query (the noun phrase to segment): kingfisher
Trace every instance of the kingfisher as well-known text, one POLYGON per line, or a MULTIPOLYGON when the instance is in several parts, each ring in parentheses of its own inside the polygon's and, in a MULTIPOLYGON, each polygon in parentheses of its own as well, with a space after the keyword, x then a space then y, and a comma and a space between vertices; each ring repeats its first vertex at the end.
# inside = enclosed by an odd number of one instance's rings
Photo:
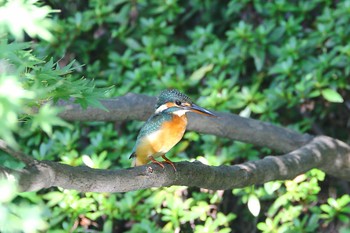
POLYGON ((193 103, 189 97, 175 89, 168 89, 163 91, 162 91, 158 97, 155 108, 155 112, 146 122, 141 129, 138 136, 130 158, 134 158, 133 166, 140 166, 152 162, 159 165, 164 169, 164 165, 154 158, 160 157, 164 158, 164 162, 170 164, 176 172, 175 164, 164 155, 181 140, 185 132, 187 124, 187 119, 186 112, 192 112, 209 116, 216 117, 213 113, 193 103))

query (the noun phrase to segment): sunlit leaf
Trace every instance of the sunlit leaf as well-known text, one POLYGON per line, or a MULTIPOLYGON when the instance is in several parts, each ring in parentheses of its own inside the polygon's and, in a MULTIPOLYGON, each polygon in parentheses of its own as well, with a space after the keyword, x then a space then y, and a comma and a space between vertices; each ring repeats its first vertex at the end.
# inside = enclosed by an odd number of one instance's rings
POLYGON ((36 37, 37 36, 43 39, 48 41, 54 39, 51 33, 48 29, 53 26, 53 21, 46 16, 53 12, 49 6, 38 6, 37 1, 15 0, 5 2, 0 8, 0 32, 3 32, 5 30, 9 30, 18 40, 23 40, 25 32, 32 37, 36 37))
POLYGON ((89 167, 94 168, 94 163, 92 159, 87 155, 83 155, 82 158, 83 161, 85 165, 89 167))
POLYGON ((251 212, 253 216, 257 217, 259 215, 260 211, 260 202, 257 196, 253 194, 251 194, 248 199, 248 202, 247 203, 249 211, 251 212))
POLYGON ((341 95, 336 91, 332 89, 328 88, 329 89, 323 89, 321 92, 322 96, 327 100, 330 102, 341 103, 344 101, 341 95))
POLYGON ((207 65, 203 66, 194 72, 193 73, 189 78, 189 80, 194 81, 192 82, 197 82, 201 80, 206 74, 207 73, 211 71, 214 67, 214 65, 212 64, 207 65))

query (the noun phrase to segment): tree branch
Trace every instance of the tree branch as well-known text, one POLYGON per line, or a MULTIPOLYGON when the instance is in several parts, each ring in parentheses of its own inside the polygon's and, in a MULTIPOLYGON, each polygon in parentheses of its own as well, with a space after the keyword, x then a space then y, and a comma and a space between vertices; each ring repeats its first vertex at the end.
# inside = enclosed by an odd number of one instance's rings
POLYGON ((17 177, 17 179, 20 175, 20 172, 17 171, 12 169, 0 166, 0 179, 9 179, 7 180, 13 179, 17 177))
POLYGON ((163 187, 175 185, 193 186, 215 190, 220 189, 227 189, 240 188, 256 184, 260 184, 274 180, 284 180, 293 178, 313 168, 318 168, 331 175, 350 181, 350 147, 341 141, 324 136, 320 136, 315 138, 304 146, 290 153, 280 156, 269 156, 257 161, 252 161, 237 165, 229 166, 208 166, 198 162, 183 162, 175 163, 178 172, 174 172, 171 166, 166 164, 164 170, 155 164, 150 164, 138 167, 118 170, 105 170, 93 169, 86 167, 74 167, 50 161, 37 162, 20 171, 20 183, 21 190, 26 191, 32 191, 55 186, 86 192, 123 192, 154 187, 163 187))
MULTIPOLYGON (((260 146, 264 146, 280 153, 287 153, 296 149, 305 144, 313 138, 308 134, 303 135, 291 130, 256 120, 241 117, 235 114, 215 112, 220 117, 216 118, 206 117, 196 114, 189 114, 189 119, 188 130, 196 131, 202 133, 215 135, 245 142, 260 146)), ((109 110, 109 112, 96 108, 90 107, 84 110, 78 105, 71 102, 61 101, 58 105, 66 109, 59 115, 64 119, 70 121, 111 121, 134 120, 147 120, 150 115, 153 114, 156 98, 138 94, 129 94, 114 99, 102 100, 102 104, 109 110)))
POLYGON ((23 163, 28 164, 34 163, 35 160, 32 157, 25 154, 19 151, 16 151, 9 147, 5 141, 1 139, 0 140, 0 150, 2 150, 16 159, 23 162, 23 163))
MULTIPOLYGON (((303 135, 281 127, 228 113, 215 113, 220 117, 216 118, 205 117, 189 114, 189 130, 225 137, 250 143, 260 146, 265 146, 285 154, 281 156, 268 156, 261 160, 248 162, 232 166, 208 166, 198 162, 184 162, 176 163, 177 173, 167 164, 164 170, 157 165, 153 164, 132 168, 117 170, 101 170, 84 167, 74 167, 50 161, 37 161, 27 155, 13 150, 7 146, 5 142, 0 140, 0 148, 27 165, 24 169, 17 171, 0 167, 0 175, 7 177, 12 174, 18 176, 20 186, 23 191, 30 191, 57 186, 68 189, 75 189, 80 191, 107 192, 123 192, 154 187, 161 187, 175 185, 193 186, 210 189, 229 189, 245 187, 255 184, 261 184, 269 181, 290 179, 313 168, 318 168, 330 175, 350 181, 350 146, 343 142, 326 136, 313 137, 309 135, 303 135)), ((60 114, 63 119, 70 120, 112 121, 121 120, 145 120, 152 114, 155 98, 142 95, 129 94, 115 99, 101 101, 109 112, 94 108, 83 110, 71 102, 58 102, 66 110, 60 114)))

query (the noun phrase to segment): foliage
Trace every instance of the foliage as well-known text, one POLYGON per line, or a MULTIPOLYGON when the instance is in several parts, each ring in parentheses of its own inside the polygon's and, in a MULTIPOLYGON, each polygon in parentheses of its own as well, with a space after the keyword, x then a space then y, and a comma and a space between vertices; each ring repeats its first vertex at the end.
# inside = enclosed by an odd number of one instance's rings
POLYGON ((38 4, 38 0, 0 0, 0 35, 9 32, 16 38, 23 41, 25 33, 32 37, 37 37, 41 38, 45 40, 52 40, 53 36, 49 29, 51 29, 54 25, 52 20, 48 18, 50 13, 54 12, 51 7, 38 4))
POLYGON ((320 218, 319 208, 314 208, 313 203, 318 199, 317 194, 319 193, 320 189, 318 182, 324 180, 324 173, 317 170, 312 170, 306 174, 298 176, 294 180, 285 182, 283 188, 281 182, 273 182, 265 185, 265 191, 269 194, 270 198, 275 198, 274 202, 267 211, 267 217, 264 222, 260 222, 256 227, 263 232, 315 232, 318 227, 318 222, 320 218), (276 189, 277 186, 281 186, 280 188, 276 189), (298 205, 294 204, 298 202, 298 205))
POLYGON ((0 87, 1 92, 0 97, 1 110, 0 115, 2 129, 0 136, 13 145, 15 144, 13 133, 22 130, 26 131, 29 126, 32 132, 39 127, 51 136, 52 132, 52 126, 58 125, 63 126, 67 126, 67 124, 57 117, 59 111, 58 107, 54 107, 49 104, 45 105, 36 112, 34 108, 40 106, 40 104, 51 101, 55 102, 60 99, 68 100, 71 96, 75 98, 75 102, 81 104, 84 108, 89 104, 91 105, 100 106, 97 99, 102 97, 102 90, 94 90, 94 85, 91 81, 84 79, 75 77, 71 75, 73 62, 62 68, 52 60, 45 62, 34 56, 28 48, 31 48, 29 43, 9 43, 4 39, 0 41, 0 60, 5 68, 1 74, 0 87), (30 117, 23 128, 19 129, 19 124, 20 118, 30 117))
POLYGON ((24 200, 19 201, 21 202, 13 203, 13 202, 18 196, 17 184, 12 180, 0 180, 0 189, 2 194, 0 198, 0 228, 1 232, 20 232, 31 233, 38 232, 38 230, 47 230, 48 225, 44 219, 44 202, 37 198, 34 204, 28 202, 24 200))
MULTIPOLYGON (((24 13, 22 21, 15 21, 12 14, 0 14, 0 84, 0 137, 19 146, 37 159, 53 160, 76 166, 81 165, 104 169, 125 168, 131 166, 128 158, 141 123, 131 122, 104 123, 98 122, 76 122, 68 124, 57 117, 60 109, 50 104, 33 111, 44 103, 73 98, 84 107, 88 105, 100 106, 97 100, 105 94, 110 97, 132 92, 156 95, 164 88, 177 88, 193 97, 199 105, 219 111, 231 112, 286 126, 298 131, 314 134, 325 134, 349 142, 348 106, 349 90, 350 29, 350 0, 342 0, 337 2, 322 0, 298 1, 175 1, 138 1, 114 0, 66 1, 48 0, 44 2, 17 0, 13 1, 0 1, 0 12, 7 12, 16 3, 24 13), (20 43, 24 30, 29 37, 38 37, 42 40, 20 43), (53 9, 60 10, 50 18, 53 9), (114 85, 113 89, 106 93, 107 88, 114 85)), ((290 181, 269 183, 259 186, 229 191, 211 191, 193 188, 175 187, 117 194, 79 193, 75 191, 56 189, 26 194, 7 200, 6 205, 25 205, 37 208, 35 216, 49 223, 40 225, 39 230, 48 227, 54 232, 66 231, 141 232, 251 232, 257 228, 263 232, 328 232, 331 228, 345 232, 349 224, 349 197, 346 193, 349 185, 340 186, 320 171, 313 170, 290 181)), ((272 152, 268 149, 188 131, 180 143, 168 155, 175 161, 197 159, 210 165, 231 164, 257 159, 272 152)), ((13 168, 22 166, 5 156, 0 156, 1 164, 13 168)), ((8 208, 6 214, 14 211, 8 208)))

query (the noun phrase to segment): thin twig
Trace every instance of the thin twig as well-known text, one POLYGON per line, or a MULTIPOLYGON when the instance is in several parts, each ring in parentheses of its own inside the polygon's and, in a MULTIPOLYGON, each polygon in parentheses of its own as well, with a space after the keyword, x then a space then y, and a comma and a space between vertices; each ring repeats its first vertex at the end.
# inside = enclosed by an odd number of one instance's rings
POLYGON ((17 171, 12 169, 0 166, 0 179, 6 179, 8 180, 16 178, 13 176, 19 176, 20 174, 21 173, 17 171))
POLYGON ((4 140, 0 139, 0 150, 1 150, 5 152, 18 160, 23 162, 24 163, 28 165, 34 163, 35 161, 35 159, 28 155, 22 152, 18 151, 16 151, 9 146, 4 140))

